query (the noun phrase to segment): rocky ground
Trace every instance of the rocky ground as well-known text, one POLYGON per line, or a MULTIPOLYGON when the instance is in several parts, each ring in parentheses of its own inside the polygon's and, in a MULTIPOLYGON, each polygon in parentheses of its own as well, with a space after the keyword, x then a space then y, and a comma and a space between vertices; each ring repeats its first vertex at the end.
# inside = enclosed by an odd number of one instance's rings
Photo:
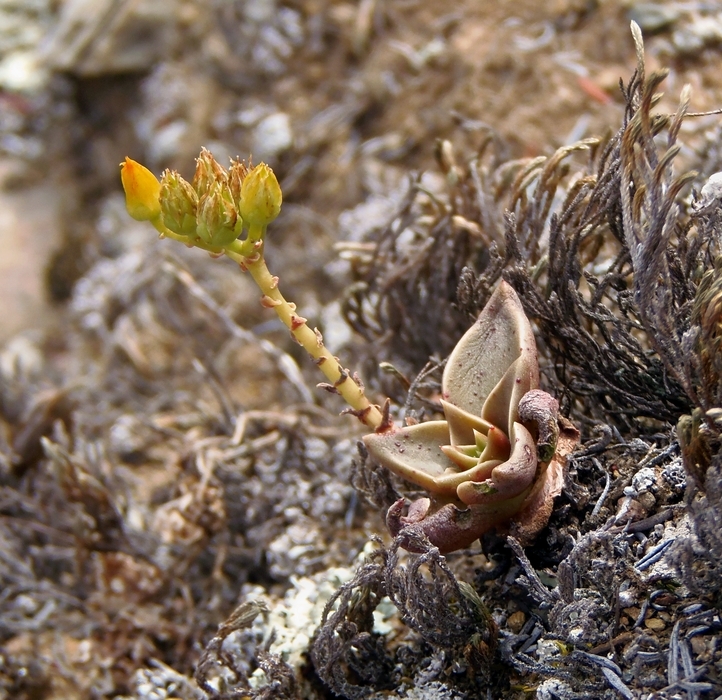
POLYGON ((0 697, 15 698, 465 698, 716 698, 722 695, 719 610, 722 508, 718 407, 722 405, 719 360, 719 193, 709 176, 722 169, 720 115, 675 117, 684 85, 691 84, 688 113, 722 108, 722 15, 714 4, 667 2, 435 3, 424 0, 244 2, 38 0, 0 3, 1 340, 0 386, 0 697), (518 290, 537 334, 544 384, 583 433, 549 525, 526 550, 501 531, 461 553, 409 555, 387 534, 382 513, 395 492, 412 492, 364 460, 356 447, 362 431, 336 399, 315 389, 315 369, 258 302, 258 291, 235 265, 157 238, 125 213, 117 165, 127 154, 157 171, 172 166, 190 178, 201 145, 221 160, 238 155, 269 162, 281 179, 285 207, 269 232, 268 263, 285 290, 344 362, 363 376, 369 394, 421 419, 433 416, 440 374, 431 370, 408 397, 408 384, 428 363, 441 363, 503 277, 518 290), (633 18, 645 34, 644 76, 629 27, 633 18))

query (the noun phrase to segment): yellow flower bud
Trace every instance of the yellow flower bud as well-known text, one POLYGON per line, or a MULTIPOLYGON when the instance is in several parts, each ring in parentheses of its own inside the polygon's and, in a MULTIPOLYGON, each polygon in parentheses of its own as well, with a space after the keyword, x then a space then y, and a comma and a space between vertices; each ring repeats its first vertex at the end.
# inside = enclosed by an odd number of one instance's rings
POLYGON ((215 181, 223 182, 227 182, 227 173, 223 167, 217 162, 211 152, 204 148, 202 148, 199 156, 196 160, 196 170, 192 181, 192 185, 200 198, 207 194, 215 181))
POLYGON ((239 211, 245 225, 250 226, 260 226, 264 227, 276 218, 280 211, 282 200, 282 194, 280 186, 275 175, 270 167, 264 163, 259 163, 244 179, 241 187, 239 211))
POLYGON ((241 228, 235 207, 232 200, 228 183, 216 181, 211 185, 207 194, 201 198, 198 209, 198 222, 197 233, 206 243, 221 247, 228 245, 238 237, 241 228))
POLYGON ((198 206, 198 195, 191 185, 175 171, 166 170, 161 179, 160 199, 163 222, 168 229, 178 234, 188 236, 196 236, 196 218, 198 206))
POLYGON ((160 195, 160 183, 150 170, 127 156, 121 166, 121 179, 126 197, 126 208, 131 217, 140 221, 152 221, 161 216, 160 195))

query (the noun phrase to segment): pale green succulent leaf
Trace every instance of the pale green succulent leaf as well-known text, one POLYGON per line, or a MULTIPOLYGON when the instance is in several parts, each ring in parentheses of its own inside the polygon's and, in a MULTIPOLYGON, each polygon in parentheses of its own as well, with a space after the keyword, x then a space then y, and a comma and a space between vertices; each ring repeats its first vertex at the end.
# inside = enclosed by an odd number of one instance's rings
POLYGON ((478 465, 479 461, 479 455, 474 456, 467 454, 465 450, 456 446, 449 445, 441 446, 442 452, 457 465, 460 469, 464 471, 472 469, 478 465))
POLYGON ((455 497, 459 486, 466 481, 478 482, 482 482, 490 478, 494 469, 498 466, 503 463, 502 460, 489 460, 485 461, 477 461, 477 463, 473 468, 463 471, 455 472, 449 471, 436 479, 436 483, 437 493, 455 497))
POLYGON ((518 403, 529 390, 538 388, 539 383, 537 349, 533 346, 521 348, 519 356, 508 368, 504 375, 488 396, 481 413, 482 418, 492 424, 500 427, 509 435, 514 422, 518 422, 518 403))
POLYGON ((474 439, 476 447, 482 453, 486 447, 488 440, 486 433, 483 433, 479 431, 475 430, 474 433, 474 439))
POLYGON ((508 422, 506 418, 500 423, 494 421, 500 419, 506 407, 502 406, 497 410, 488 409, 486 416, 482 412, 487 398, 502 379, 511 365, 527 350, 536 358, 535 343, 531 327, 516 293, 508 283, 502 281, 499 285, 473 325, 459 341, 448 359, 442 380, 442 393, 444 399, 472 415, 480 416, 508 431, 508 422), (492 422, 487 416, 492 416, 496 419, 492 422))
POLYGON ((459 471, 458 466, 443 453, 441 445, 448 445, 450 441, 448 425, 446 421, 429 421, 416 425, 403 427, 392 432, 375 433, 364 436, 363 440, 371 458, 400 476, 433 493, 443 493, 444 489, 438 485, 438 479, 450 470, 453 474, 459 471))
POLYGON ((450 438, 451 445, 463 445, 475 443, 475 432, 479 432, 485 435, 492 426, 492 424, 482 419, 480 415, 475 415, 465 410, 454 404, 442 399, 441 402, 445 416, 449 425, 450 438))

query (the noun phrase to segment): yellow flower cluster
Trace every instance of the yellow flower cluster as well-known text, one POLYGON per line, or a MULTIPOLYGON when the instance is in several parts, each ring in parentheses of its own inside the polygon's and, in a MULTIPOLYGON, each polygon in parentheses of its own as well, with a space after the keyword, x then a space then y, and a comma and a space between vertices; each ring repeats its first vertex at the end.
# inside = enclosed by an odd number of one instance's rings
POLYGON ((238 160, 232 161, 229 170, 224 169, 207 150, 203 149, 197 160, 196 170, 191 184, 183 179, 176 171, 166 170, 160 181, 144 166, 127 157, 121 165, 121 179, 126 195, 126 205, 129 213, 135 220, 150 221, 161 232, 166 231, 187 239, 189 244, 199 244, 216 248, 225 248, 238 239, 244 228, 248 229, 249 242, 261 240, 267 225, 279 215, 282 201, 281 189, 273 171, 264 162, 250 170, 238 160))

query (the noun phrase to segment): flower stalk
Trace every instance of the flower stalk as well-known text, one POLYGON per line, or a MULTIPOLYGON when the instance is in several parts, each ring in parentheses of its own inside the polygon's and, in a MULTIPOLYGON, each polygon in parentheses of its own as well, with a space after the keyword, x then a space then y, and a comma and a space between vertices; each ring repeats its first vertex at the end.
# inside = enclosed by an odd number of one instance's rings
POLYGON ((255 261, 247 261, 243 264, 263 293, 261 302, 264 307, 272 308, 291 333, 292 337, 305 349, 328 380, 329 384, 323 384, 322 387, 340 395, 351 408, 349 412, 359 418, 362 423, 375 430, 383 425, 383 416, 380 410, 368 400, 361 385, 325 347, 321 333, 317 330, 311 330, 305 319, 297 313, 295 305, 286 300, 278 288, 278 278, 271 275, 266 265, 264 257, 261 253, 255 261))
POLYGON ((134 219, 151 222, 161 236, 204 250, 215 256, 226 255, 252 276, 262 293, 261 305, 274 311, 290 332, 294 340, 306 350, 329 382, 319 386, 342 397, 351 408, 345 410, 373 430, 382 431, 388 428, 388 421, 380 409, 369 401, 358 378, 343 367, 324 345, 321 333, 307 325, 306 319, 297 312, 295 304, 286 300, 278 288, 278 279, 269 272, 264 256, 264 244, 267 227, 279 214, 282 200, 281 189, 271 168, 263 163, 250 170, 242 163, 233 160, 228 171, 221 167, 209 152, 203 149, 197 161, 196 173, 191 184, 186 181, 175 171, 166 171, 160 181, 145 167, 127 157, 121 165, 121 179, 125 192, 128 212, 134 219), (247 237, 241 239, 244 229, 247 237))

